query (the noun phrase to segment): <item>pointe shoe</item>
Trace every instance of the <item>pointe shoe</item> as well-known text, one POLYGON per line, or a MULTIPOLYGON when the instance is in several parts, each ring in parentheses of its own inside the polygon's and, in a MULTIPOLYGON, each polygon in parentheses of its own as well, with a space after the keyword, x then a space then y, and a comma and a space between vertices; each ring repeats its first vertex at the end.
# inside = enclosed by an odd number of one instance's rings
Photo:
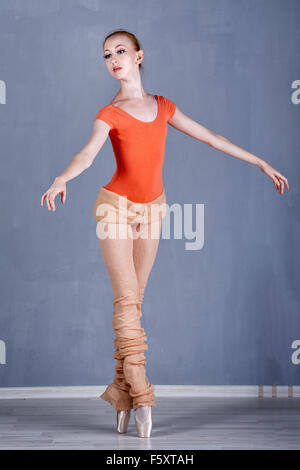
POLYGON ((152 410, 151 406, 142 406, 143 410, 143 414, 144 416, 142 417, 140 412, 138 411, 140 407, 136 408, 134 416, 135 416, 135 421, 136 427, 138 434, 139 437, 150 437, 152 428, 152 410))
POLYGON ((120 433, 126 433, 128 425, 130 418, 130 414, 131 410, 130 409, 128 410, 123 410, 117 411, 117 431, 120 433))

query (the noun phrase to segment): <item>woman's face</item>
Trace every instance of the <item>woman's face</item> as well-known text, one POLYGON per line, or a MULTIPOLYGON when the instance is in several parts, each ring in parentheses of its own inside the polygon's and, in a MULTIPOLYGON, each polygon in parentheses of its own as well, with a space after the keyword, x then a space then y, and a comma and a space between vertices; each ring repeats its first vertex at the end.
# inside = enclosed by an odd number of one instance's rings
POLYGON ((139 68, 139 64, 144 54, 142 50, 136 51, 133 47, 132 41, 128 37, 124 35, 115 35, 105 41, 103 52, 103 56, 105 60, 107 69, 112 76, 117 79, 121 79, 131 74, 136 72, 139 68))

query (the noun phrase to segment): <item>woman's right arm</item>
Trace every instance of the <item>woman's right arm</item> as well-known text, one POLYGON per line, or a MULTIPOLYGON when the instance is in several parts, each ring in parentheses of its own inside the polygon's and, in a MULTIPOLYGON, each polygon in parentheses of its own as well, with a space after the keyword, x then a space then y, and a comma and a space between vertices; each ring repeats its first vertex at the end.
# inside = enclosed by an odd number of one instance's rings
POLYGON ((55 179, 53 183, 47 191, 41 196, 41 205, 43 206, 45 198, 47 202, 48 210, 52 210, 55 211, 55 205, 54 201, 57 194, 61 194, 61 201, 63 205, 66 200, 66 183, 80 174, 85 170, 90 167, 106 140, 110 129, 110 126, 105 122, 99 119, 95 119, 91 136, 85 146, 75 155, 66 169, 57 177, 55 179))

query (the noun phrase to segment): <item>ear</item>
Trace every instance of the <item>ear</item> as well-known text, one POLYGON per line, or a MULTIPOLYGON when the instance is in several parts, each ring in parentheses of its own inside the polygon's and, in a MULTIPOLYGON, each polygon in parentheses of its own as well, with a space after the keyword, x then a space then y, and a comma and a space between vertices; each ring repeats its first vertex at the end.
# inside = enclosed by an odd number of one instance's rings
POLYGON ((137 63, 140 63, 144 57, 144 52, 145 51, 142 50, 138 51, 138 56, 137 63))

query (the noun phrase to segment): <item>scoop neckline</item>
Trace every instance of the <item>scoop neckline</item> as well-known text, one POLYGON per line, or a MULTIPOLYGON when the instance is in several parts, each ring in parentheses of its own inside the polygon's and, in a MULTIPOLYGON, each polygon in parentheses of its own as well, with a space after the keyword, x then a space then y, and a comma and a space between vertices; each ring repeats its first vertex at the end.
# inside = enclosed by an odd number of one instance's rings
POLYGON ((136 118, 126 111, 112 104, 107 105, 110 106, 124 113, 128 116, 137 121, 144 124, 152 124, 158 120, 160 108, 159 105, 158 95, 154 95, 155 98, 157 103, 157 114, 154 120, 150 121, 143 121, 139 119, 136 118))

